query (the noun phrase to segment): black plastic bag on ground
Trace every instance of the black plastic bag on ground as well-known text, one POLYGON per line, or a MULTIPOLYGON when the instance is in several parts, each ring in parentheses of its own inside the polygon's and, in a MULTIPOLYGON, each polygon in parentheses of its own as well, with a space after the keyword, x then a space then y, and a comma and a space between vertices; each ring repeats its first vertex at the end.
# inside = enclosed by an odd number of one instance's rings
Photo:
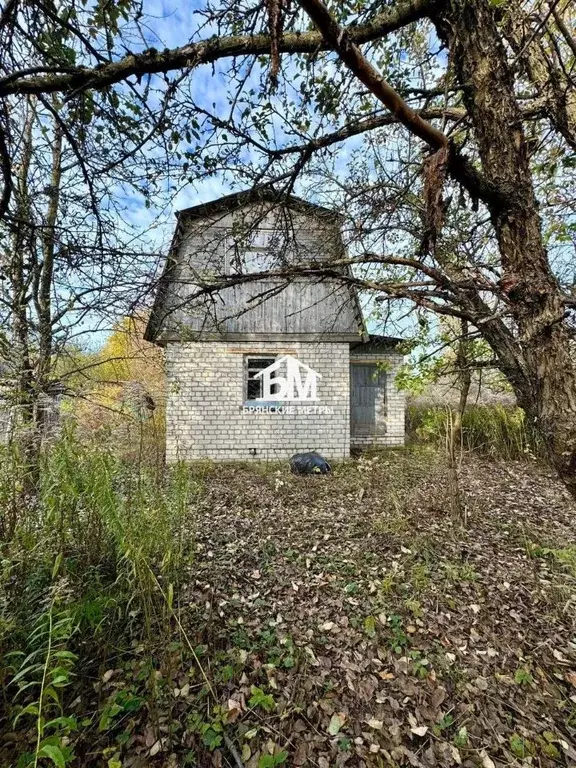
POLYGON ((331 472, 331 466, 321 455, 315 452, 310 452, 306 453, 296 454, 290 458, 291 471, 296 474, 325 474, 331 472))

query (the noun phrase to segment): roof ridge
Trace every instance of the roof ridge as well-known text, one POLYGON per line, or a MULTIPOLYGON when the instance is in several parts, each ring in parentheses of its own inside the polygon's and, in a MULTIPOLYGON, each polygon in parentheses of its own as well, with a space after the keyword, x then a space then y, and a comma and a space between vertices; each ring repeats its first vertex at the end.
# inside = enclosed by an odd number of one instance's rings
POLYGON ((202 203, 179 210, 177 216, 184 214, 189 215, 199 215, 226 208, 241 207, 252 202, 269 202, 275 205, 284 203, 289 206, 311 210, 336 218, 343 218, 342 214, 335 210, 307 200, 303 198, 277 190, 270 186, 263 186, 250 188, 236 192, 202 203))

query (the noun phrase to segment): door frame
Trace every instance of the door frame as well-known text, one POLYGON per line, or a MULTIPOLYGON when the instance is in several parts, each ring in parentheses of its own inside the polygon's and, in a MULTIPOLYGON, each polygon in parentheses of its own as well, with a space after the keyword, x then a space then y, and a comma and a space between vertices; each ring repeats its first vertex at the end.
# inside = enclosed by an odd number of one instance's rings
POLYGON ((350 434, 352 442, 356 438, 378 437, 386 434, 387 430, 388 401, 388 372, 384 369, 382 360, 358 359, 350 360, 350 390, 349 394, 350 402, 350 434), (376 393, 374 405, 374 417, 373 426, 371 425, 366 429, 359 430, 354 428, 353 413, 353 397, 354 389, 352 367, 360 365, 369 366, 373 367, 378 374, 378 383, 375 384, 376 393))

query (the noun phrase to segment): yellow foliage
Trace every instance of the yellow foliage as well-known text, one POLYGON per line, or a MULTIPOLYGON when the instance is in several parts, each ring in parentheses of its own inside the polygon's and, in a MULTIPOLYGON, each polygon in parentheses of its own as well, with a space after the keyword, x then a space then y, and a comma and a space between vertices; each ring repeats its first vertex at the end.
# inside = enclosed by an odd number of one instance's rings
POLYGON ((134 457, 135 452, 153 452, 157 457, 163 449, 164 439, 165 382, 163 349, 143 340, 146 318, 140 315, 125 318, 117 324, 102 348, 90 361, 85 370, 85 384, 80 398, 74 401, 73 414, 79 428, 90 431, 101 430, 107 432, 124 454, 134 457))

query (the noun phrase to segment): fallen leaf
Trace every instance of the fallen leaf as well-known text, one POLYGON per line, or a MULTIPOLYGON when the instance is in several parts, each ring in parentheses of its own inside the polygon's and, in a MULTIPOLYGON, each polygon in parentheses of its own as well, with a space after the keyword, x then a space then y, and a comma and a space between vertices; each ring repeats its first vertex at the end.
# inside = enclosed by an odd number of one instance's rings
POLYGON ((330 631, 335 625, 335 623, 331 621, 328 621, 321 625, 320 628, 323 631, 330 631))
POLYGON ((227 722, 232 723, 238 718, 241 713, 242 709, 241 705, 238 701, 233 699, 229 699, 227 703, 228 709, 227 722))
POLYGON ((485 750, 481 750, 480 755, 480 756, 482 760, 482 764, 483 768, 495 768, 495 764, 494 763, 485 750))
POLYGON ((152 757, 159 753, 162 748, 162 742, 159 738, 152 746, 150 749, 149 754, 152 757))
POLYGON ((576 688, 576 671, 570 671, 565 674, 565 677, 568 682, 571 683, 572 686, 576 688))
POLYGON ((345 716, 341 714, 334 713, 331 718, 328 728, 328 733, 333 736, 336 736, 345 723, 345 716))

